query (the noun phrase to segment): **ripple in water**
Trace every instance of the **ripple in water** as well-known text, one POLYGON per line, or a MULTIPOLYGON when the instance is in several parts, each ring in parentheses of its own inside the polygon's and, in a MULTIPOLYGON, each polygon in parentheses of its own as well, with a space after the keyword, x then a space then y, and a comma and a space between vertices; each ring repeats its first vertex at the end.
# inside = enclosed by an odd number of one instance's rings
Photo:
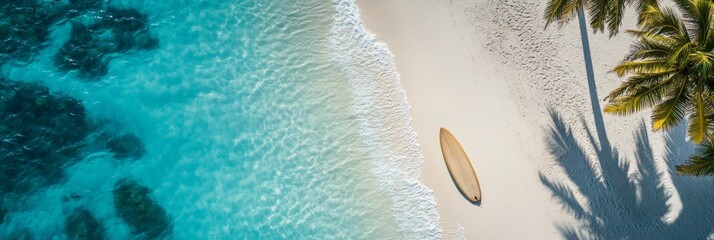
MULTIPOLYGON (((58 164, 50 168, 62 176, 20 191, 13 189, 3 193, 0 209, 0 238, 16 237, 90 239, 232 239, 236 238, 301 239, 307 238, 394 239, 419 236, 429 238, 438 237, 439 229, 433 227, 434 219, 420 219, 432 213, 433 199, 409 170, 392 164, 406 158, 402 164, 410 164, 419 153, 384 153, 377 145, 387 141, 399 142, 377 133, 372 140, 365 136, 364 108, 355 112, 356 104, 365 104, 365 100, 357 101, 354 82, 341 59, 335 59, 334 26, 341 24, 336 4, 328 1, 180 1, 168 2, 71 0, 67 1, 15 1, 4 3, 0 33, 8 24, 34 30, 30 32, 10 28, 12 41, 21 42, 22 51, 0 45, 6 85, 45 89, 22 101, 32 107, 40 97, 76 102, 75 109, 71 115, 86 125, 84 133, 71 126, 56 102, 48 108, 60 110, 29 116, 22 122, 45 121, 80 137, 45 147, 54 154, 63 149, 77 149, 61 163, 37 156, 32 164, 58 164), (404 198, 417 188, 413 199, 404 198), (377 168, 382 158, 389 163, 377 168)), ((376 108, 388 104, 377 100, 371 104, 376 108)), ((20 131, 16 125, 7 125, 10 131, 20 131)), ((63 132, 48 137, 62 139, 63 132)), ((39 181, 22 180, 20 185, 39 181)))

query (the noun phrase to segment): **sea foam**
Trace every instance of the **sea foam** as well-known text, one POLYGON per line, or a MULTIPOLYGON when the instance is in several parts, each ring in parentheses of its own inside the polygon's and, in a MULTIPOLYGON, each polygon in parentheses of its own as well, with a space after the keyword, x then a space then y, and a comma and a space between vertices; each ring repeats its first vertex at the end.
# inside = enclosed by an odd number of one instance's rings
POLYGON ((396 69, 394 58, 386 44, 377 41, 376 37, 364 29, 358 8, 353 0, 331 0, 337 11, 332 29, 331 44, 334 51, 334 57, 339 63, 340 69, 348 79, 353 95, 353 104, 352 114, 357 120, 360 130, 360 136, 366 147, 374 167, 373 173, 377 176, 380 184, 391 195, 392 211, 402 234, 408 239, 443 239, 443 233, 440 227, 440 221, 433 192, 418 180, 424 160, 420 152, 416 134, 411 127, 410 106, 407 101, 406 93, 400 84, 400 77, 396 69))

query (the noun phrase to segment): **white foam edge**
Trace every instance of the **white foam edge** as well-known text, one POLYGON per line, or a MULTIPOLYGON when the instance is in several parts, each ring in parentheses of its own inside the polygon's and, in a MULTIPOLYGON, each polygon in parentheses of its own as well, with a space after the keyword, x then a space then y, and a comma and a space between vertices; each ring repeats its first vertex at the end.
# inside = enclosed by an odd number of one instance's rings
POLYGON ((331 0, 336 12, 330 42, 335 59, 344 75, 347 76, 353 97, 352 115, 358 123, 360 137, 367 149, 370 158, 373 163, 373 172, 376 176, 380 185, 390 196, 392 205, 391 209, 400 231, 406 239, 443 239, 443 231, 440 227, 440 218, 436 209, 437 205, 432 190, 419 181, 424 158, 419 152, 420 146, 417 141, 417 135, 411 127, 410 107, 405 91, 400 84, 400 77, 396 69, 394 57, 385 44, 377 40, 375 36, 365 29, 361 20, 359 9, 354 0, 331 0))

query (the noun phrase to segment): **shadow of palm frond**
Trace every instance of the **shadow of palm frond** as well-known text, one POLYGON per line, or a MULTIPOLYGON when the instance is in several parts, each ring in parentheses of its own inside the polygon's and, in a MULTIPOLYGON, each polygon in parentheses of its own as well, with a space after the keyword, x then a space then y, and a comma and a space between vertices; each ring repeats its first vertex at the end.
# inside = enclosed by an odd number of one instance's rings
MULTIPOLYGON (((657 169, 647 130, 643 121, 635 132, 636 156, 636 174, 628 175, 631 165, 619 156, 618 151, 611 146, 602 125, 595 135, 586 125, 584 119, 579 119, 587 134, 587 141, 581 141, 573 135, 572 128, 566 124, 556 111, 549 109, 552 125, 547 134, 549 150, 567 176, 565 179, 554 179, 541 172, 540 177, 541 181, 561 203, 582 225, 578 226, 558 226, 564 239, 702 239, 708 237, 714 229, 714 204, 710 204, 714 194, 710 187, 712 182, 711 178, 696 178, 681 176, 671 173, 674 189, 665 189, 663 184, 665 173, 657 169), (679 215, 670 213, 673 195, 679 195, 682 205, 679 215), (592 147, 595 152, 594 156, 586 153, 586 147, 592 147), (676 215, 673 220, 667 218, 671 215, 676 215)), ((680 127, 668 133, 665 139, 665 159, 670 170, 693 152, 692 144, 686 141, 684 128, 680 127)))

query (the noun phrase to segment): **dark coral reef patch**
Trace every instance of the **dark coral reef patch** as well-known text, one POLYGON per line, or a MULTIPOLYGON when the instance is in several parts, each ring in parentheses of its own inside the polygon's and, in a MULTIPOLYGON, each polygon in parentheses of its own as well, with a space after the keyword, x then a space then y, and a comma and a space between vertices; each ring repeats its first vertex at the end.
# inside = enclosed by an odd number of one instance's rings
MULTIPOLYGON (((27 196, 65 179, 65 168, 80 161, 93 152, 108 150, 117 159, 139 159, 145 155, 146 149, 141 139, 132 133, 116 134, 121 131, 102 132, 112 128, 89 121, 85 108, 80 101, 69 96, 52 92, 45 86, 35 83, 7 80, 0 76, 0 203, 14 203, 10 205, 0 205, 0 227, 13 221, 14 212, 23 210, 27 196)), ((68 39, 49 60, 53 60, 56 69, 63 72, 75 72, 82 80, 94 80, 108 74, 110 61, 123 53, 138 50, 148 50, 158 48, 159 40, 151 34, 148 16, 136 9, 113 7, 108 0, 0 0, 0 69, 31 63, 48 44, 56 34, 55 30, 71 24, 68 39)), ((159 239, 169 236, 172 231, 172 220, 163 208, 149 196, 149 189, 132 180, 124 179, 117 183, 113 192, 115 205, 120 218, 129 225, 138 239, 159 239)), ((80 207, 72 211, 64 223, 64 229, 68 239, 104 239, 108 237, 102 224, 87 209, 80 207)), ((35 233, 23 226, 2 236, 12 239, 35 239, 35 233)), ((81 196, 71 194, 63 203, 81 196)))
POLYGON ((149 196, 150 192, 149 188, 145 187, 134 180, 128 179, 121 179, 116 183, 113 193, 114 201, 116 210, 119 216, 130 226, 134 233, 145 239, 161 239, 169 235, 172 230, 172 220, 164 209, 154 200, 149 196))
POLYGON ((74 210, 67 220, 65 228, 67 235, 68 239, 73 240, 101 240, 105 239, 105 232, 103 227, 95 217, 87 209, 83 208, 79 208, 74 210))
POLYGON ((0 2, 0 64, 12 60, 25 61, 29 61, 33 55, 35 53, 44 47, 49 36, 51 26, 56 19, 51 8, 32 0, 4 0, 0 2))
POLYGON ((151 33, 149 29, 149 20, 147 15, 135 9, 129 8, 120 8, 110 7, 104 13, 101 20, 95 27, 99 29, 110 29, 114 36, 113 41, 116 45, 115 52, 125 52, 134 49, 150 50, 158 47, 158 40, 151 33))
POLYGON ((69 39, 60 49, 55 58, 55 63, 58 68, 65 71, 78 70, 80 76, 88 78, 94 78, 105 75, 108 70, 108 61, 105 57, 109 52, 101 48, 101 43, 96 34, 84 24, 75 21, 72 25, 71 35, 69 39))
POLYGON ((62 168, 75 159, 83 140, 88 135, 90 128, 85 115, 85 109, 79 100, 67 96, 51 94, 46 87, 36 84, 11 81, 0 79, 0 135, 2 139, 0 143, 0 193, 16 192, 20 193, 51 184, 62 178, 63 174, 62 168))
POLYGON ((72 29, 70 38, 62 47, 55 57, 55 63, 58 68, 65 71, 78 70, 79 76, 88 79, 96 79, 107 74, 109 63, 113 54, 126 52, 132 50, 148 50, 158 47, 158 40, 150 34, 148 16, 135 9, 110 7, 96 12, 97 21, 85 24, 75 20, 72 24, 72 29))
POLYGON ((108 66, 112 56, 132 50, 146 50, 158 48, 158 39, 151 34, 148 16, 135 8, 121 8, 110 6, 108 2, 99 0, 85 0, 55 1, 21 0, 2 0, 0 4, 0 65, 9 62, 30 62, 35 54, 46 46, 51 33, 56 25, 62 25, 69 21, 72 25, 71 35, 54 57, 56 68, 66 72, 76 70, 82 79, 95 79, 107 74, 108 66))
POLYGON ((134 160, 141 158, 146 152, 145 147, 142 141, 135 134, 131 133, 127 133, 122 135, 111 138, 106 142, 106 147, 109 151, 113 153, 115 158, 122 159, 128 158, 134 160))

